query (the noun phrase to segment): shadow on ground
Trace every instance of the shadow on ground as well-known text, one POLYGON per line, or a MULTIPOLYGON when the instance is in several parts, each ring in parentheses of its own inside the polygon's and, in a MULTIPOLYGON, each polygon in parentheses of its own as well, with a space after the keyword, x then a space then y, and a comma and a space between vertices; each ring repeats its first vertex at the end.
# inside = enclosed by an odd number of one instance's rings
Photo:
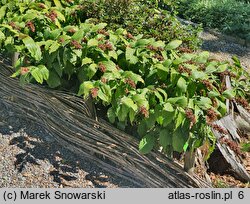
POLYGON ((248 48, 236 43, 227 41, 222 35, 220 36, 214 36, 210 34, 206 33, 204 33, 202 37, 201 37, 203 41, 202 49, 207 50, 211 52, 220 52, 227 53, 231 55, 236 55, 240 57, 242 57, 246 56, 250 54, 250 50, 248 48))
POLYGON ((82 179, 89 181, 91 181, 93 187, 100 188, 105 188, 112 184, 119 187, 137 187, 133 184, 132 184, 106 172, 101 168, 89 160, 73 152, 62 146, 45 130, 37 124, 32 124, 32 121, 29 121, 24 118, 17 117, 10 111, 10 107, 4 107, 0 100, 0 134, 7 135, 15 134, 16 136, 10 140, 10 145, 14 145, 20 148, 22 151, 14 156, 16 157, 15 168, 21 173, 25 168, 28 163, 35 165, 40 165, 41 161, 47 161, 54 167, 48 173, 53 176, 53 180, 60 185, 65 181, 74 181, 78 180, 79 171, 84 171, 80 173, 85 175, 82 179))

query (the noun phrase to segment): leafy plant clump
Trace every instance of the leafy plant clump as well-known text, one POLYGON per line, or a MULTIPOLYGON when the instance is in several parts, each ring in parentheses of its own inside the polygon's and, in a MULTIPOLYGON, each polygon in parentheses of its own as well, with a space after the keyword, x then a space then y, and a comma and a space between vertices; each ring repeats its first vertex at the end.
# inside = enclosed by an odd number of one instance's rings
POLYGON ((86 21, 85 23, 77 22, 71 12, 73 8, 64 7, 54 0, 56 7, 46 1, 42 3, 24 3, 16 4, 13 8, 18 5, 20 14, 9 7, 4 16, 9 16, 3 20, 0 29, 0 43, 2 51, 19 52, 20 56, 15 66, 16 71, 12 76, 19 76, 22 82, 36 82, 47 85, 52 88, 64 88, 72 90, 85 98, 91 96, 95 102, 107 107, 107 115, 110 121, 123 129, 129 125, 136 127, 141 138, 139 148, 142 153, 149 153, 152 149, 161 147, 162 151, 171 156, 173 151, 182 152, 188 150, 193 150, 205 143, 210 147, 208 151, 212 152, 215 142, 215 138, 212 133, 211 127, 222 133, 227 134, 225 130, 218 126, 214 126, 212 122, 226 114, 226 99, 243 101, 247 107, 250 90, 250 76, 240 65, 238 59, 234 58, 234 65, 210 59, 208 51, 197 54, 184 52, 180 47, 183 41, 173 40, 167 43, 153 38, 144 39, 142 35, 134 35, 126 30, 121 28, 114 31, 106 29, 106 23, 93 24, 86 21), (230 76, 232 80, 232 89, 227 90, 225 84, 225 76, 230 76))
POLYGON ((202 23, 204 27, 212 28, 216 28, 225 33, 238 36, 250 42, 250 18, 249 20, 250 12, 250 4, 246 2, 237 0, 225 0, 221 1, 217 0, 181 0, 179 4, 179 8, 178 10, 180 15, 187 19, 191 20, 198 23, 202 23))
POLYGON ((81 19, 87 19, 91 18, 93 23, 107 22, 107 29, 115 30, 122 27, 132 34, 134 35, 143 34, 145 38, 153 37, 158 40, 171 41, 171 39, 178 39, 183 41, 182 46, 187 47, 193 49, 197 49, 200 45, 202 41, 198 38, 198 34, 202 31, 200 27, 196 28, 189 26, 184 26, 177 20, 176 16, 176 12, 175 8, 176 4, 170 1, 161 0, 159 1, 135 0, 82 0, 81 4, 83 8, 78 14, 81 19))

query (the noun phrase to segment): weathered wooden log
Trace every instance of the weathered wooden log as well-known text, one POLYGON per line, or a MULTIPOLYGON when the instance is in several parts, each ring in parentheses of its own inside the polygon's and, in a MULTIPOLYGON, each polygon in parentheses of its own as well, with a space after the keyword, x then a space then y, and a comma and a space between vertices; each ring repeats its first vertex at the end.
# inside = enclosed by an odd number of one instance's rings
MULTIPOLYGON (((241 155, 240 155, 236 152, 232 150, 230 146, 224 143, 223 143, 221 139, 224 138, 228 140, 226 141, 231 141, 236 143, 237 145, 239 144, 241 140, 239 135, 237 131, 238 127, 232 114, 230 114, 216 122, 214 123, 224 128, 230 133, 226 135, 222 134, 215 130, 213 130, 215 137, 216 135, 217 141, 216 145, 222 156, 224 157, 226 164, 236 178, 245 182, 250 182, 250 176, 245 167, 242 161, 241 155)), ((217 162, 218 168, 220 168, 221 162, 217 162)), ((220 161, 222 160, 217 160, 220 161)))
POLYGON ((104 120, 100 119, 96 120, 84 101, 78 97, 68 93, 43 88, 43 87, 30 84, 21 86, 18 80, 10 78, 7 72, 7 67, 5 63, 0 63, 0 99, 3 104, 10 107, 17 117, 24 117, 44 128, 54 136, 56 140, 63 144, 72 151, 81 154, 85 157, 90 159, 104 169, 118 176, 135 184, 139 187, 209 187, 211 186, 196 176, 191 176, 187 174, 179 164, 169 159, 159 152, 153 152, 147 155, 141 155, 138 151, 138 141, 131 136, 120 131, 112 126, 104 120))

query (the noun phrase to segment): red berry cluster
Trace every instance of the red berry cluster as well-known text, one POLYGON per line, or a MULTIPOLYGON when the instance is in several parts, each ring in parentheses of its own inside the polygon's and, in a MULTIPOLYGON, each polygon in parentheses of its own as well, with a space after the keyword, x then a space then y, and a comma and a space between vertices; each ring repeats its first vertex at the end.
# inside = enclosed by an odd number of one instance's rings
POLYGON ((71 28, 68 30, 68 32, 73 34, 77 31, 73 28, 71 28))
POLYGON ((216 99, 214 98, 210 99, 212 100, 213 107, 216 107, 214 108, 218 107, 218 103, 216 99))
POLYGON ((231 76, 229 77, 235 78, 236 76, 236 75, 228 70, 225 71, 218 74, 222 77, 227 76, 231 76))
POLYGON ((15 24, 15 22, 11 21, 9 24, 12 28, 16 30, 20 30, 20 27, 15 24))
POLYGON ((207 112, 207 119, 206 117, 207 123, 211 123, 217 120, 218 115, 217 114, 211 107, 210 109, 209 109, 205 112, 207 112))
POLYGON ((46 8, 45 4, 41 3, 38 3, 39 8, 44 9, 46 8))
POLYGON ((99 63, 99 70, 104 73, 105 71, 106 73, 106 68, 104 64, 103 63, 99 63))
POLYGON ((61 38, 58 39, 59 44, 60 43, 64 43, 65 41, 65 39, 61 37, 61 38))
POLYGON ((33 32, 35 32, 35 24, 34 26, 33 22, 29 21, 26 23, 26 26, 33 32))
POLYGON ((148 49, 152 51, 156 51, 154 52, 158 51, 162 51, 165 50, 161 47, 156 47, 152 45, 148 45, 147 48, 148 49))
POLYGON ((52 22, 56 22, 55 21, 57 17, 57 13, 54 11, 52 11, 48 14, 44 14, 49 18, 50 18, 52 22))
POLYGON ((107 78, 103 77, 102 76, 101 81, 102 83, 106 84, 107 82, 107 78))
POLYGON ((236 100, 235 98, 236 102, 240 104, 244 107, 248 107, 249 105, 246 99, 242 98, 236 98, 236 100))
POLYGON ((208 90, 212 90, 213 88, 213 87, 212 83, 208 80, 203 80, 200 82, 206 86, 208 90))
POLYGON ((141 106, 139 109, 139 111, 143 116, 147 118, 148 116, 149 118, 149 112, 146 108, 145 106, 141 106))
POLYGON ((196 119, 194 114, 192 110, 193 109, 186 109, 185 112, 186 116, 190 121, 193 125, 194 124, 196 123, 196 119))
POLYGON ((113 49, 113 48, 112 44, 108 41, 107 41, 103 44, 99 44, 98 47, 104 51, 108 50, 112 51, 113 49))
POLYGON ((106 36, 109 36, 109 33, 103 29, 97 31, 98 34, 102 34, 106 36))
POLYGON ((222 137, 218 140, 222 143, 220 144, 225 144, 233 151, 238 155, 242 156, 244 159, 245 155, 241 152, 240 148, 237 143, 227 138, 223 137, 222 137))
POLYGON ((190 71, 192 70, 181 65, 179 65, 178 70, 180 73, 188 73, 189 77, 190 76, 192 72, 190 71))
POLYGON ((205 71, 206 69, 206 65, 204 64, 200 64, 198 70, 201 71, 205 71))
POLYGON ((82 38, 81 42, 83 43, 87 43, 87 41, 88 41, 86 37, 82 38))
POLYGON ((103 39, 105 38, 101 37, 96 40, 100 41, 105 40, 103 39))
POLYGON ((24 75, 29 72, 29 68, 27 67, 21 67, 20 72, 21 75, 24 75))
POLYGON ((179 47, 178 50, 183 53, 193 53, 193 50, 190 49, 185 47, 179 47))
POLYGON ((126 80, 125 78, 125 83, 132 87, 132 88, 136 88, 136 85, 134 81, 128 78, 126 80))
POLYGON ((75 47, 77 49, 82 49, 82 48, 81 44, 77 41, 76 40, 72 40, 71 43, 71 45, 75 47))
POLYGON ((159 54, 154 54, 156 55, 152 56, 160 61, 163 61, 164 59, 164 57, 163 56, 159 54))
POLYGON ((228 134, 228 131, 220 126, 216 124, 212 124, 212 122, 210 125, 212 128, 220 133, 225 135, 228 134))
POLYGON ((99 89, 97 88, 92 88, 91 90, 91 94, 92 98, 96 98, 98 95, 98 93, 99 89))
POLYGON ((219 87, 219 92, 222 93, 227 89, 225 82, 224 81, 221 85, 220 89, 219 87))
POLYGON ((125 88, 125 93, 128 94, 129 92, 128 88, 125 88))
POLYGON ((134 37, 131 33, 127 33, 126 36, 128 39, 134 39, 134 37))

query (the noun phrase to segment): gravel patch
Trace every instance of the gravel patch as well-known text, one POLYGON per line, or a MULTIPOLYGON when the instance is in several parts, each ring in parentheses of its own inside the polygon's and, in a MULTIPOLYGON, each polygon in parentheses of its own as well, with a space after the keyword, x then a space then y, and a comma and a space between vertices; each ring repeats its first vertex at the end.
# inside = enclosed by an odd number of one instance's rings
POLYGON ((65 187, 84 188, 106 188, 129 187, 138 187, 111 174, 110 174, 89 160, 82 157, 70 151, 62 146, 47 132, 38 125, 32 123, 24 118, 17 117, 11 110, 11 107, 7 107, 2 104, 0 99, 0 182, 0 188, 7 187, 45 188, 61 188, 65 187))
POLYGON ((240 59, 242 64, 246 69, 250 71, 250 49, 234 42, 230 41, 225 38, 223 34, 219 35, 215 35, 211 33, 207 32, 202 32, 200 36, 200 37, 203 41, 202 50, 205 50, 210 52, 213 57, 219 60, 228 61, 232 62, 232 61, 231 57, 236 56, 240 59))

